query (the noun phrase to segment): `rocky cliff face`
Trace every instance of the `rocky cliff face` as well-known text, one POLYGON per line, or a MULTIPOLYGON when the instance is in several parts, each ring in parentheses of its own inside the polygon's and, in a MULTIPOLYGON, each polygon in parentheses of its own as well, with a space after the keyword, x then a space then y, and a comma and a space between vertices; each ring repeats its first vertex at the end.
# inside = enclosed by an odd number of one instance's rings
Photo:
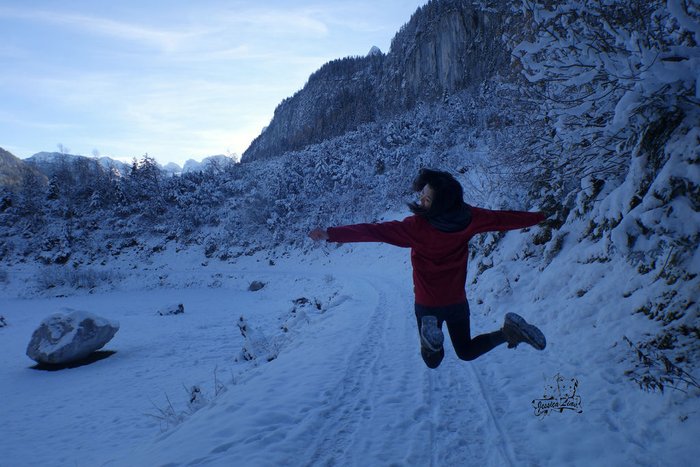
POLYGON ((270 158, 354 130, 360 125, 410 109, 420 102, 430 102, 441 98, 445 95, 477 84, 505 69, 509 62, 509 54, 499 39, 504 31, 500 12, 491 9, 487 11, 473 5, 470 0, 433 0, 416 11, 409 22, 394 36, 389 54, 377 53, 376 47, 365 57, 352 57, 329 62, 312 75, 303 89, 279 105, 270 124, 243 154, 242 162, 270 158))
POLYGON ((438 99, 444 95, 479 83, 506 68, 509 62, 509 54, 500 39, 503 32, 500 13, 494 11, 486 12, 472 5, 472 1, 446 1, 434 0, 415 13, 411 20, 393 39, 391 51, 388 56, 388 72, 384 79, 383 91, 388 98, 387 107, 396 106, 396 111, 412 107, 417 101, 438 99))

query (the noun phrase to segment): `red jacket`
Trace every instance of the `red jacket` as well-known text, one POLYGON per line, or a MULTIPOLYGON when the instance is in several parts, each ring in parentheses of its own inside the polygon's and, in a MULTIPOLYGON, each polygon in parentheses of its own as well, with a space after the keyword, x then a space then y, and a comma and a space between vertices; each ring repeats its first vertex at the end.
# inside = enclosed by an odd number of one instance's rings
POLYGON ((360 224, 327 228, 328 241, 341 243, 356 242, 383 242, 402 247, 411 248, 415 301, 420 305, 434 307, 466 302, 465 285, 466 281, 468 252, 468 242, 476 234, 489 231, 503 231, 524 228, 537 224, 546 218, 540 213, 509 211, 495 211, 471 207, 471 221, 465 229, 457 232, 444 232, 435 228, 423 217, 415 215, 406 218, 402 221, 395 221, 373 224, 360 224))

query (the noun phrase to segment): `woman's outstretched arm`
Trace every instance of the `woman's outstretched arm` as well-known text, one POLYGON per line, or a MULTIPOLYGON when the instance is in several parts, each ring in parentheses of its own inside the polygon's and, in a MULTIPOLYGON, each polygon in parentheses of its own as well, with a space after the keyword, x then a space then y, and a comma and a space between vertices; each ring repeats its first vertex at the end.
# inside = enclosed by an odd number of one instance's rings
POLYGON ((318 228, 314 229, 308 233, 309 237, 316 241, 325 240, 331 242, 343 243, 360 242, 382 242, 401 247, 410 247, 412 243, 411 229, 409 223, 413 221, 410 217, 402 221, 392 221, 380 223, 369 223, 330 227, 326 229, 318 228))

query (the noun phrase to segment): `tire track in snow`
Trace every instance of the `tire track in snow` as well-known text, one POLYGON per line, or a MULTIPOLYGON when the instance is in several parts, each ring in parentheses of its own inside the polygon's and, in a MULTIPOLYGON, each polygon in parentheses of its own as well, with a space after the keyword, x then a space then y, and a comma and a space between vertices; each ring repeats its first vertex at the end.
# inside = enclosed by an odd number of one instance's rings
POLYGON ((426 420, 430 406, 424 403, 421 382, 422 361, 418 355, 418 345, 411 301, 403 292, 405 286, 384 277, 368 278, 363 279, 376 291, 379 298, 366 326, 366 334, 352 350, 341 377, 325 394, 324 408, 314 414, 315 420, 305 424, 309 427, 301 439, 315 439, 314 444, 307 449, 303 465, 429 465, 432 443, 425 434, 429 426, 426 420))
POLYGON ((363 337, 353 349, 348 358, 344 374, 333 387, 324 392, 325 407, 316 414, 320 420, 309 425, 318 437, 313 437, 317 440, 303 457, 306 465, 333 465, 337 463, 346 464, 357 428, 362 419, 369 417, 373 407, 366 391, 372 386, 378 374, 377 367, 386 345, 386 332, 387 320, 385 311, 386 305, 386 296, 374 286, 379 293, 379 301, 367 324, 363 327, 348 330, 348 332, 363 333, 363 337))
POLYGON ((492 403, 476 377, 467 367, 470 363, 457 360, 452 351, 448 350, 445 359, 437 371, 426 370, 425 399, 426 403, 431 405, 430 409, 433 438, 430 465, 436 466, 451 465, 492 465, 496 466, 514 465, 510 453, 510 440, 505 436, 491 410, 492 403))
POLYGON ((437 448, 436 435, 436 425, 438 424, 440 416, 439 413, 439 406, 434 402, 435 398, 433 397, 434 391, 434 376, 433 372, 426 372, 424 389, 425 393, 424 398, 426 404, 430 409, 430 436, 429 440, 430 450, 430 466, 432 467, 438 465, 438 458, 439 452, 437 448))
POLYGON ((450 347, 441 367, 436 371, 425 368, 419 354, 419 346, 411 299, 402 293, 404 286, 382 277, 374 281, 366 276, 352 280, 366 282, 378 294, 378 300, 366 323, 347 331, 363 336, 349 351, 348 359, 338 365, 340 377, 325 390, 320 407, 309 414, 304 430, 295 437, 297 442, 310 444, 299 459, 301 465, 479 465, 514 465, 512 445, 499 423, 493 405, 477 371, 470 363, 457 360, 450 347))
POLYGON ((487 395, 483 381, 478 372, 471 362, 468 366, 478 384, 479 390, 486 404, 492 425, 493 425, 498 433, 500 438, 503 442, 498 444, 499 448, 504 460, 508 462, 508 465, 513 466, 517 464, 514 461, 514 455, 512 451, 512 444, 501 426, 495 413, 491 399, 487 395))

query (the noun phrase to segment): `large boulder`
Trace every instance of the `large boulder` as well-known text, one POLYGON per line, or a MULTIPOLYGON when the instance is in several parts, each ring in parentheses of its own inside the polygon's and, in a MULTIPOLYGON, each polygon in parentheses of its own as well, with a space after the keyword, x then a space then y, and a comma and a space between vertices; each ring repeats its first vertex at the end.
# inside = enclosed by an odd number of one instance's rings
POLYGON ((109 342, 119 329, 119 323, 82 311, 73 311, 67 314, 57 313, 46 318, 34 332, 27 348, 26 354, 36 362, 50 365, 72 363, 83 359, 109 342))

